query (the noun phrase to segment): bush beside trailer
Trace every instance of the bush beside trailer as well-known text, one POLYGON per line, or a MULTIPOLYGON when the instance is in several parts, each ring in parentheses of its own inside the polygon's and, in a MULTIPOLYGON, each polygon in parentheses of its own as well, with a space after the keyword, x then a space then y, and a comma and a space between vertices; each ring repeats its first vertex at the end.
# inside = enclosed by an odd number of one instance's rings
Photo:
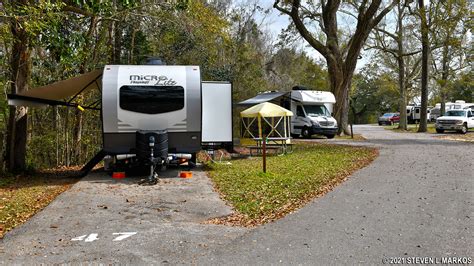
POLYGON ((41 105, 61 105, 99 110, 101 111, 103 144, 102 150, 87 164, 83 168, 84 175, 106 156, 108 156, 107 164, 113 164, 123 158, 130 159, 140 165, 151 165, 153 174, 155 166, 168 164, 177 159, 186 159, 193 163, 196 153, 203 149, 214 149, 223 147, 229 150, 233 149, 232 142, 232 87, 230 82, 202 82, 199 66, 137 65, 106 65, 102 71, 93 71, 80 76, 17 94, 8 95, 10 105, 36 106, 41 105), (78 94, 97 88, 101 91, 101 107, 94 107, 94 105, 80 106, 73 101, 78 94))

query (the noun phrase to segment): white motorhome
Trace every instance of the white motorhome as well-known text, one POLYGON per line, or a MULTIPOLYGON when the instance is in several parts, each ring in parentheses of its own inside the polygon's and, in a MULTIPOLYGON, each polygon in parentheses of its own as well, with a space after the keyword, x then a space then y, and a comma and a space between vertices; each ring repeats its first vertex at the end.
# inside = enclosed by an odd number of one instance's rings
POLYGON ((331 92, 310 90, 300 86, 295 86, 291 92, 268 92, 262 93, 254 97, 241 102, 238 104, 245 106, 253 105, 264 102, 272 102, 292 111, 293 115, 291 121, 291 134, 295 137, 300 136, 308 138, 316 134, 325 136, 332 139, 337 133, 338 129, 337 121, 332 117, 333 107, 336 101, 334 96, 331 92))
POLYGON ((333 107, 336 101, 334 96, 331 92, 323 91, 301 90, 293 90, 290 95, 291 99, 291 111, 295 114, 292 118, 291 123, 291 133, 296 136, 300 135, 305 138, 307 138, 314 134, 323 135, 329 138, 333 138, 337 133, 338 128, 336 120, 332 117, 333 107))
POLYGON ((102 115, 103 149, 83 169, 84 175, 106 156, 113 157, 112 163, 118 163, 120 158, 127 158, 140 164, 144 163, 156 165, 166 164, 179 159, 189 159, 190 164, 195 162, 196 153, 204 147, 224 147, 232 150, 232 88, 230 82, 202 82, 199 66, 137 65, 106 65, 103 70, 98 70, 73 78, 17 94, 8 95, 10 105, 62 105, 84 109, 100 110, 102 115), (101 100, 89 105, 81 106, 73 100, 81 93, 96 89, 101 92, 101 100))

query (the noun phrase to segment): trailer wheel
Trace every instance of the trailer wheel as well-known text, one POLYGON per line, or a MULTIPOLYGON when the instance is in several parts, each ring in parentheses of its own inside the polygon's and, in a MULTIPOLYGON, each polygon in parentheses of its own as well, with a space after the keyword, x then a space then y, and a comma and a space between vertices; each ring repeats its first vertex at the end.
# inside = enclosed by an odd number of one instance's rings
POLYGON ((329 134, 325 136, 329 139, 332 139, 336 136, 333 134, 329 134))
POLYGON ((436 132, 439 133, 444 133, 444 129, 436 129, 436 132))
POLYGON ((306 127, 304 127, 301 132, 302 137, 305 138, 309 138, 311 137, 310 130, 306 127))
POLYGON ((191 159, 188 160, 188 165, 192 168, 194 168, 196 166, 197 162, 197 158, 196 153, 192 153, 191 155, 191 159))

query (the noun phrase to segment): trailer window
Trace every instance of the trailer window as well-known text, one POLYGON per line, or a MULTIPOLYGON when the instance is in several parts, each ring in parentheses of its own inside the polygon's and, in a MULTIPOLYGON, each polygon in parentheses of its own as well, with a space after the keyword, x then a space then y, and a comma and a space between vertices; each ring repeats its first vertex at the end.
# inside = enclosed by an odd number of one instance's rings
POLYGON ((149 114, 156 114, 170 112, 182 109, 184 108, 184 88, 180 86, 137 86, 127 85, 120 88, 120 108, 130 111, 149 114))

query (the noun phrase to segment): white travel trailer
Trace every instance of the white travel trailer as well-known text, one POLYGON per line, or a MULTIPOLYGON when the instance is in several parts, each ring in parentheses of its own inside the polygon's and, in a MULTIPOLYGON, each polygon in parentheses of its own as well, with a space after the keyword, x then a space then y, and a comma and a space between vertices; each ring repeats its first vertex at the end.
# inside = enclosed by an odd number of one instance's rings
MULTIPOLYGON (((419 122, 420 122, 421 116, 421 106, 417 105, 407 105, 407 122, 411 124, 413 124, 419 122)), ((429 121, 430 117, 431 110, 428 106, 427 111, 427 118, 429 121)))
POLYGON ((232 88, 230 82, 202 82, 199 66, 135 65, 106 65, 103 70, 98 70, 70 79, 27 91, 20 94, 8 95, 10 105, 36 105, 40 104, 63 105, 87 109, 100 110, 102 115, 103 149, 83 169, 84 175, 107 155, 110 162, 118 164, 121 158, 127 158, 127 161, 136 164, 152 165, 150 176, 155 176, 154 166, 170 163, 179 159, 188 159, 190 163, 195 163, 195 154, 204 147, 224 147, 232 150, 232 88), (73 101, 78 94, 97 88, 101 93, 101 100, 89 105, 81 106, 73 101))
POLYGON ((272 102, 292 111, 294 115, 291 120, 291 134, 294 136, 300 136, 308 138, 316 134, 325 136, 332 139, 337 133, 338 128, 337 121, 332 117, 333 107, 335 103, 335 97, 331 92, 310 90, 300 86, 295 86, 291 92, 269 92, 263 93, 239 103, 239 105, 249 106, 264 102, 272 102))
MULTIPOLYGON (((454 109, 465 109, 469 108, 474 109, 474 103, 466 103, 465 101, 461 100, 457 100, 453 103, 454 102, 446 102, 445 105, 445 111, 448 111, 454 109)), ((430 119, 432 121, 436 121, 437 118, 441 116, 441 103, 436 103, 434 108, 432 110, 431 108, 430 119)))

